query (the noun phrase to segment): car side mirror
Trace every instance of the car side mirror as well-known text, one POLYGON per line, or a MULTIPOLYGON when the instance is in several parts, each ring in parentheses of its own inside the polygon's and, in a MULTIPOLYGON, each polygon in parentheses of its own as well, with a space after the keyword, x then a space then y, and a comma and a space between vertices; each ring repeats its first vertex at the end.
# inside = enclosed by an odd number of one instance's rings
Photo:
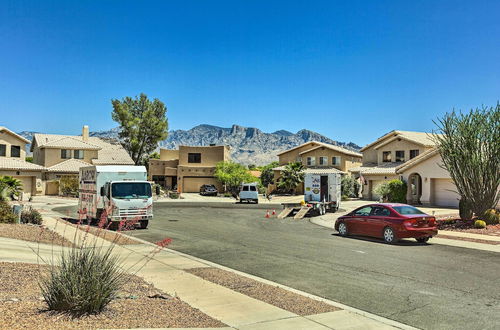
POLYGON ((100 196, 106 196, 105 189, 105 187, 104 186, 100 188, 100 196))

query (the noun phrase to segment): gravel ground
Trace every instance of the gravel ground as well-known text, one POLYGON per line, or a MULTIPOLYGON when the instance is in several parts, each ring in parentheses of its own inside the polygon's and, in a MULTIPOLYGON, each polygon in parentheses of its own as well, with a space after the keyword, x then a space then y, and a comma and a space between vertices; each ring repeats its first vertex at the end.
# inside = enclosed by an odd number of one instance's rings
POLYGON ((3 237, 16 239, 34 242, 51 244, 63 246, 72 246, 72 243, 64 238, 58 234, 50 230, 45 227, 41 226, 26 224, 6 224, 0 223, 0 236, 3 237))
POLYGON ((186 270, 189 272, 204 279, 259 300, 291 312, 303 316, 312 315, 340 310, 340 309, 331 305, 294 293, 278 287, 267 284, 223 270, 214 268, 194 268, 186 270))
MULTIPOLYGON (((108 241, 114 242, 119 245, 124 245, 143 244, 139 241, 131 238, 123 234, 109 230, 105 230, 93 225, 81 224, 83 225, 78 226, 80 230, 87 231, 87 229, 90 233, 108 241)), ((76 221, 78 220, 73 219, 69 219, 65 218, 60 220, 63 224, 72 226, 76 226, 76 221)))
POLYGON ((474 228, 474 221, 463 221, 459 219, 454 219, 453 218, 454 222, 449 223, 442 221, 438 221, 438 230, 446 230, 471 233, 496 236, 500 236, 500 224, 493 225, 489 225, 485 228, 474 228))
POLYGON ((16 263, 0 263, 0 329, 22 329, 33 328, 35 323, 37 329, 86 329, 109 328, 149 328, 172 327, 176 328, 209 327, 222 327, 227 326, 176 298, 168 296, 136 276, 131 275, 126 287, 119 295, 120 299, 113 300, 104 312, 98 315, 92 315, 79 318, 72 318, 66 314, 45 311, 46 305, 41 297, 37 281, 41 271, 46 271, 47 267, 34 264, 16 263))

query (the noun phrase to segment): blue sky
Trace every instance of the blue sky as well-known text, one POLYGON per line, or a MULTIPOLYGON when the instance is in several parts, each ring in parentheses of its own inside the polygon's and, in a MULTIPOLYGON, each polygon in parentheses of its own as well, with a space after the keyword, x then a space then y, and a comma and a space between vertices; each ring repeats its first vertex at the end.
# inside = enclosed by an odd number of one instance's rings
POLYGON ((92 130, 104 130, 116 126, 111 117, 111 99, 137 95, 142 92, 166 102, 170 129, 187 129, 203 123, 227 127, 233 124, 256 127, 268 132, 283 129, 294 131, 307 128, 341 141, 351 141, 363 145, 393 129, 428 131, 434 128, 432 120, 453 108, 464 109, 484 105, 495 105, 500 98, 500 1, 157 1, 0 1, 0 123, 16 131, 33 130, 50 133, 79 134, 82 124, 88 124, 92 130))

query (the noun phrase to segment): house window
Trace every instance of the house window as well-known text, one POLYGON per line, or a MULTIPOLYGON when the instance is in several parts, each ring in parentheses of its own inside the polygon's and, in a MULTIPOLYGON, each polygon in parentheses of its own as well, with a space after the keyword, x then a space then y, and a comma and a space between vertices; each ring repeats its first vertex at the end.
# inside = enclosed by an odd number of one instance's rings
POLYGON ((319 157, 319 165, 328 165, 328 157, 319 157))
POLYGON ((391 156, 391 152, 389 151, 384 151, 382 157, 383 162, 389 162, 393 161, 390 159, 392 158, 391 156))
POLYGON ((0 144, 0 156, 1 156, 5 157, 6 155, 6 145, 4 144, 0 144))
POLYGON ((71 150, 63 149, 61 149, 61 158, 64 159, 70 159, 71 157, 71 150))
POLYGON ((20 146, 16 146, 12 145, 11 148, 11 157, 20 157, 21 151, 21 150, 20 146))
POLYGON ((201 163, 201 153, 188 153, 188 163, 201 163))
POLYGON ((74 150, 74 158, 77 159, 83 159, 84 157, 84 151, 82 150, 74 150))
POLYGON ((307 166, 315 166, 315 157, 307 157, 307 166))
POLYGON ((415 150, 410 150, 410 159, 412 159, 418 156, 419 154, 419 150, 417 149, 415 150))
POLYGON ((341 162, 341 157, 339 156, 335 156, 333 157, 332 158, 332 165, 339 166, 341 162))
POLYGON ((396 162, 403 162, 405 161, 404 157, 405 159, 405 152, 403 151, 396 151, 396 162))

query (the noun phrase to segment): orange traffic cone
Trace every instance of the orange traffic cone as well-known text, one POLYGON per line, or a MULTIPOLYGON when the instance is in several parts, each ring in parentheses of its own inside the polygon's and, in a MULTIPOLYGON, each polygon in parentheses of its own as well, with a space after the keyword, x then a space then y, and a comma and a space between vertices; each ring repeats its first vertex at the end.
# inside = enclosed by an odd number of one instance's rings
POLYGON ((277 210, 273 209, 272 214, 274 217, 276 215, 276 211, 277 210))
POLYGON ((265 217, 266 218, 270 218, 269 210, 267 210, 265 217))

